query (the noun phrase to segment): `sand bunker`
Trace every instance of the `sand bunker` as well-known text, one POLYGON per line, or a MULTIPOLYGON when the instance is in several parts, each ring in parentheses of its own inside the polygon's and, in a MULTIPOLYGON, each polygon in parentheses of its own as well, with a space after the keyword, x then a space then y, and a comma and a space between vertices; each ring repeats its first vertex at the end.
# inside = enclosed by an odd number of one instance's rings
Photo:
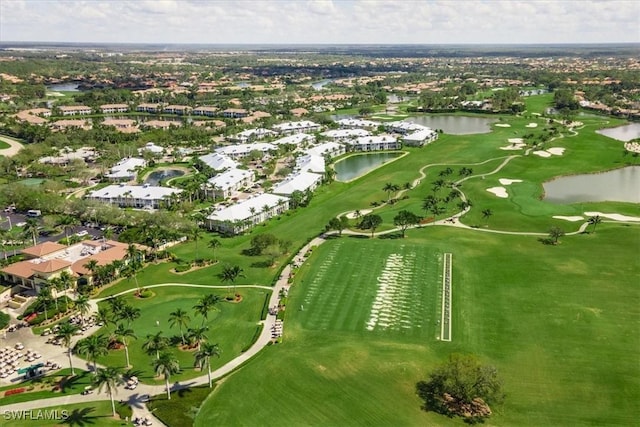
POLYGON ((499 147, 501 148, 499 149, 506 150, 520 150, 526 147, 526 144, 522 143, 515 143, 508 146, 499 147))
POLYGON ((533 154, 537 155, 541 157, 547 158, 552 156, 552 154, 546 151, 533 151, 533 154))
POLYGON ((640 143, 636 142, 629 142, 624 144, 624 148, 628 151, 631 152, 640 153, 640 143))
POLYGON ((539 125, 536 123, 530 123, 525 126, 527 128, 535 128, 539 125))
POLYGON ((508 194, 505 188, 503 187, 493 187, 486 190, 491 193, 492 193, 498 197, 503 198, 507 198, 508 196, 508 194))
POLYGON ((568 221, 573 222, 579 221, 585 219, 581 216, 554 216, 551 218, 557 219, 564 220, 568 221))
POLYGON ((494 125, 497 127, 501 127, 506 128, 512 127, 510 126, 512 125, 508 124, 499 123, 494 125))
POLYGON ((559 147, 554 147, 546 150, 548 152, 551 154, 556 155, 563 155, 565 148, 559 147))
MULTIPOLYGON (((346 214, 346 217, 349 219, 354 219, 358 218, 358 215, 356 213, 356 211, 354 211, 346 214)), ((372 210, 370 209, 359 210, 360 215, 359 216, 364 216, 372 212, 372 210)))
POLYGON ((524 139, 522 138, 509 138, 508 141, 509 143, 514 144, 520 144, 524 143, 524 139))
POLYGON ((594 216, 598 216, 617 221, 640 222, 640 217, 634 217, 613 213, 591 212, 585 212, 585 215, 589 217, 594 216))
POLYGON ((519 179, 508 179, 502 178, 500 179, 499 180, 500 184, 505 185, 509 185, 513 183, 518 183, 523 181, 519 179))

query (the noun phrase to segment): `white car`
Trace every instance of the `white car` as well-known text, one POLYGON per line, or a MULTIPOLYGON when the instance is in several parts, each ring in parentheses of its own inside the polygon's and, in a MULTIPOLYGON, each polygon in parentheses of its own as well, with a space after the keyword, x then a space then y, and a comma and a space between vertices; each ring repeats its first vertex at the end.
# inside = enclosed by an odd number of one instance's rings
POLYGON ((75 232, 76 236, 81 237, 87 236, 89 234, 88 231, 84 230, 80 231, 76 233, 75 232))

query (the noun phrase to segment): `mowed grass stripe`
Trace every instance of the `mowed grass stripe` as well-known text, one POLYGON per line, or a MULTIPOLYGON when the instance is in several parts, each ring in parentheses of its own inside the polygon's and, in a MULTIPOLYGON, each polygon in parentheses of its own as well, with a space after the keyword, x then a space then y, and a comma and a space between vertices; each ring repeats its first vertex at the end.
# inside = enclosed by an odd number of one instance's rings
POLYGON ((310 263, 304 266, 300 272, 300 280, 294 292, 294 309, 303 309, 299 316, 302 327, 311 330, 351 331, 360 334, 395 334, 407 337, 433 337, 436 314, 434 310, 439 296, 437 283, 440 277, 437 267, 438 255, 423 246, 407 245, 402 241, 394 242, 344 238, 339 240, 331 241, 315 249, 310 263), (396 277, 397 284, 388 307, 391 319, 386 321, 390 326, 378 326, 372 331, 366 331, 365 326, 371 317, 373 303, 379 290, 379 282, 388 259, 393 253, 403 258, 402 270, 396 277))

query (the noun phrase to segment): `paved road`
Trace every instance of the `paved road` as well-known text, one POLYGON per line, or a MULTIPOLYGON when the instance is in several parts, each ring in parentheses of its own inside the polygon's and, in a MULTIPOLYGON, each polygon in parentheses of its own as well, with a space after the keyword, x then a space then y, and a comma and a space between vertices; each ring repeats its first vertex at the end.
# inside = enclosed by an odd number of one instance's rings
POLYGON ((23 144, 12 139, 11 138, 0 135, 0 141, 7 143, 10 147, 4 149, 0 149, 0 156, 11 157, 15 155, 24 147, 23 144))

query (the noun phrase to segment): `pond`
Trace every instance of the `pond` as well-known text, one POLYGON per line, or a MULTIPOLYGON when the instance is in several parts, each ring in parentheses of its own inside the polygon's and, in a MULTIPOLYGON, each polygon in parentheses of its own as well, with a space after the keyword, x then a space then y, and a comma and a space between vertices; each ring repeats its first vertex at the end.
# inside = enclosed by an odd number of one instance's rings
POLYGON ((336 181, 345 182, 355 179, 367 173, 388 162, 401 157, 404 153, 392 152, 381 152, 377 153, 357 154, 348 157, 335 163, 334 167, 336 174, 336 181))
POLYGON ((640 166, 631 166, 602 173, 562 177, 549 182, 543 183, 545 194, 544 200, 552 203, 563 204, 586 202, 616 201, 621 202, 640 203, 640 166))
POLYGON ((491 124, 498 120, 490 118, 452 115, 433 115, 431 116, 426 116, 412 117, 405 120, 429 127, 432 129, 441 129, 445 134, 459 135, 478 134, 491 132, 491 124))
POLYGON ((631 123, 623 126, 605 129, 595 131, 600 134, 620 141, 627 142, 633 139, 640 138, 640 123, 631 123))
POLYGON ((72 83, 64 83, 48 85, 47 84, 46 89, 49 91, 68 91, 75 92, 79 91, 78 87, 78 83, 72 83))
POLYGON ((158 170, 150 173, 144 182, 146 184, 156 186, 160 184, 160 182, 165 182, 170 179, 177 177, 183 176, 185 173, 185 171, 178 169, 164 169, 162 170, 158 170))
POLYGON ((313 89, 319 91, 319 90, 323 90, 325 86, 333 81, 333 79, 325 79, 320 81, 312 83, 311 86, 313 89))

